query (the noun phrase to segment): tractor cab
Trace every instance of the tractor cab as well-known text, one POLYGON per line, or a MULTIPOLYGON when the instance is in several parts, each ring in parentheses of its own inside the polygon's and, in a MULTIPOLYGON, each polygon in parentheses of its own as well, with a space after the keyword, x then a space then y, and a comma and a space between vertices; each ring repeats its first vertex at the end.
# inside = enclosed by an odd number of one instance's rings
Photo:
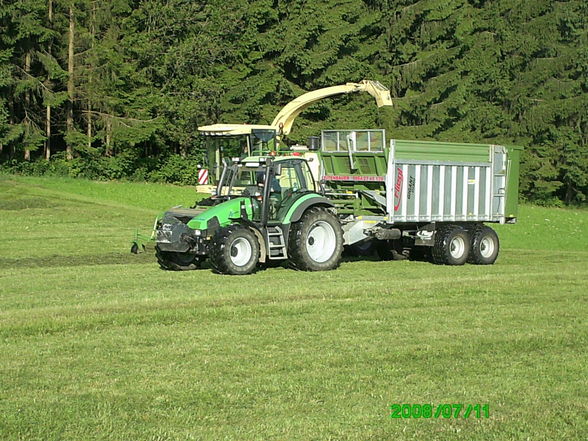
POLYGON ((251 199, 252 215, 250 220, 263 226, 283 220, 292 204, 306 194, 316 192, 313 176, 307 163, 303 158, 284 157, 276 158, 270 157, 250 157, 243 160, 236 160, 231 164, 226 163, 220 177, 216 192, 216 199, 225 200, 244 197, 251 199))

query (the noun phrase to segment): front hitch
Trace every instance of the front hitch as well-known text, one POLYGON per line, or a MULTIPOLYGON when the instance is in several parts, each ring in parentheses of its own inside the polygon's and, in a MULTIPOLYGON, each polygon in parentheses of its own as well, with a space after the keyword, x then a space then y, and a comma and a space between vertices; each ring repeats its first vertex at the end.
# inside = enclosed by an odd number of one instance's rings
POLYGON ((135 235, 131 243, 131 247, 130 252, 133 254, 138 254, 146 251, 146 246, 151 243, 155 242, 157 223, 159 221, 159 217, 156 217, 150 237, 149 236, 142 234, 137 230, 135 231, 135 235))

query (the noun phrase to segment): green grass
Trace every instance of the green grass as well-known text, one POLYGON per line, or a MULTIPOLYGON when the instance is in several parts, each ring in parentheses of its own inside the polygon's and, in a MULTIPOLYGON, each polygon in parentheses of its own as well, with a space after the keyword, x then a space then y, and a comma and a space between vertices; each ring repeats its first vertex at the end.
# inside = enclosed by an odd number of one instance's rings
POLYGON ((171 186, 1 176, 0 189, 0 440, 449 440, 586 440, 588 403, 587 345, 588 211, 522 206, 519 224, 498 227, 503 249, 496 266, 443 267, 421 262, 351 261, 331 273, 302 273, 275 267, 244 277, 218 276, 207 269, 182 273, 160 271, 151 252, 135 256, 127 253, 136 227, 148 231, 157 212, 169 206, 193 203, 194 189, 171 186), (390 419, 388 407, 394 403, 489 403, 489 419, 390 419))

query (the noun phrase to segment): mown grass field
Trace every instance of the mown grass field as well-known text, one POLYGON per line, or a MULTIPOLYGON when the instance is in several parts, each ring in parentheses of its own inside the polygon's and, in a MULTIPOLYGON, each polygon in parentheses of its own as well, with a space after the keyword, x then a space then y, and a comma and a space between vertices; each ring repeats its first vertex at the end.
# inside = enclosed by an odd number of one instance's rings
POLYGON ((129 255, 130 240, 137 226, 147 233, 157 212, 175 204, 189 205, 195 197, 194 189, 160 185, 88 182, 77 180, 0 176, 0 440, 585 440, 588 435, 588 391, 588 211, 522 206, 519 225, 498 227, 502 242, 501 256, 495 266, 442 267, 423 262, 347 261, 336 272, 304 273, 273 267, 245 277, 218 276, 207 269, 182 273, 160 271, 152 254, 129 255), (394 403, 440 403, 490 404, 490 418, 390 419, 389 406, 394 403))

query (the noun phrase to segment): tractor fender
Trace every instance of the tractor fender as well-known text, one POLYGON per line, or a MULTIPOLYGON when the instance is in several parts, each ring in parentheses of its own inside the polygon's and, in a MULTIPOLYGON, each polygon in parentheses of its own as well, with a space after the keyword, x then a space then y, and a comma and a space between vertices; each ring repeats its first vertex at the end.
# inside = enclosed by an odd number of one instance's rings
POLYGON ((285 219, 287 223, 296 222, 300 220, 306 210, 314 206, 334 207, 334 204, 328 199, 324 197, 319 196, 315 197, 312 197, 305 200, 297 206, 292 214, 289 219, 285 219))
POLYGON ((264 264, 266 261, 267 253, 267 249, 266 242, 262 233, 254 223, 249 220, 245 218, 234 219, 236 222, 248 228, 253 232, 257 239, 259 244, 260 249, 260 253, 259 262, 264 264))
POLYGON ((260 249, 259 263, 266 263, 267 249, 264 237, 263 236, 260 231, 256 228, 251 228, 250 226, 250 229, 255 235, 259 243, 260 249))

